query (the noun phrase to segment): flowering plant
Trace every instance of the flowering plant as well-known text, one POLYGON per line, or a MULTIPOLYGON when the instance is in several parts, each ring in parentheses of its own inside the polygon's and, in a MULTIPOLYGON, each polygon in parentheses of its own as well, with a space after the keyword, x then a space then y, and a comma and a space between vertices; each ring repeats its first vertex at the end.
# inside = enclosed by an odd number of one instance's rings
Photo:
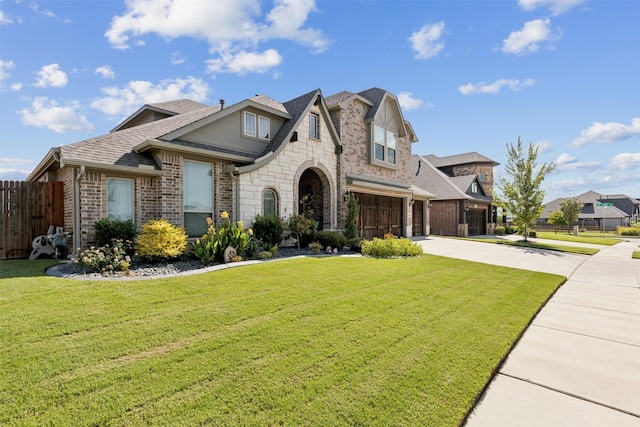
POLYGON ((237 221, 235 224, 231 223, 228 212, 224 211, 221 215, 222 222, 217 226, 211 218, 206 218, 207 226, 207 233, 202 238, 196 240, 195 245, 194 255, 205 265, 215 261, 222 262, 224 259, 224 250, 231 245, 236 251, 239 256, 244 256, 251 247, 253 238, 253 229, 246 229, 242 220, 237 221))
POLYGON ((72 262, 78 265, 86 272, 99 272, 103 273, 110 272, 123 271, 128 272, 131 263, 131 259, 127 252, 132 248, 132 242, 118 239, 113 239, 111 245, 102 246, 97 248, 93 246, 88 249, 82 250, 78 249, 77 256, 72 258, 72 262))

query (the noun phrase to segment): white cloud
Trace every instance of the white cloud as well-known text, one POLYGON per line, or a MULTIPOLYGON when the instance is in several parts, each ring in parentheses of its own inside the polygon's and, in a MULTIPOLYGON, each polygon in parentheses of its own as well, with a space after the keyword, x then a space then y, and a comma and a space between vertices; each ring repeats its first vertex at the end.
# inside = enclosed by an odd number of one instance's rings
POLYGON ((258 73, 263 73, 279 65, 283 59, 279 53, 273 49, 268 49, 262 53, 250 52, 239 52, 232 55, 222 55, 220 58, 207 60, 207 71, 215 73, 228 73, 245 74, 249 72, 258 73))
POLYGON ((560 171, 570 171, 584 169, 593 169, 599 167, 601 164, 598 162, 577 162, 577 158, 566 153, 562 153, 556 160, 557 168, 560 171))
POLYGON ((29 174, 33 168, 34 164, 32 160, 25 159, 5 158, 0 158, 0 180, 13 180, 20 181, 25 179, 29 174))
POLYGON ((129 0, 127 4, 127 11, 122 15, 113 17, 111 24, 105 35, 113 47, 126 50, 142 36, 149 34, 154 34, 169 40, 179 37, 189 37, 197 39, 206 40, 209 44, 214 63, 210 68, 230 71, 237 68, 244 72, 254 71, 248 63, 253 63, 256 58, 260 58, 259 65, 255 68, 256 72, 264 72, 266 64, 278 65, 282 60, 273 60, 282 56, 272 48, 262 52, 257 48, 260 43, 274 39, 288 40, 309 47, 315 52, 321 52, 327 49, 329 42, 321 31, 304 26, 309 14, 316 10, 315 0, 275 0, 272 9, 262 18, 261 6, 267 4, 258 0, 224 0, 199 2, 195 8, 191 0, 129 0))
POLYGON ((551 141, 546 140, 542 140, 534 144, 537 148, 538 150, 538 154, 540 154, 551 151, 553 146, 551 142, 551 141))
POLYGON ((38 4, 32 2, 29 6, 32 10, 34 12, 50 18, 55 18, 55 14, 52 11, 48 10, 41 10, 38 4))
POLYGON ((10 61, 0 60, 0 81, 6 79, 10 77, 10 70, 14 69, 15 65, 13 61, 10 61))
POLYGON ((510 33, 507 39, 503 40, 502 52, 509 54, 521 55, 537 51, 542 43, 547 42, 552 42, 560 39, 562 35, 553 33, 550 28, 551 21, 547 18, 543 19, 536 19, 525 23, 521 30, 510 33))
POLYGON ((14 83, 9 86, 10 90, 15 91, 20 91, 22 87, 22 83, 14 83))
POLYGON ((21 115, 21 124, 47 128, 59 133, 63 133, 69 131, 92 131, 94 128, 86 119, 83 115, 79 114, 80 104, 76 101, 69 101, 65 106, 59 105, 56 101, 51 100, 46 97, 39 97, 34 99, 30 109, 24 109, 17 112, 21 115))
POLYGON ((96 68, 95 73, 101 75, 103 78, 112 80, 115 79, 116 75, 115 73, 109 65, 107 65, 96 68))
POLYGON ((43 88, 50 87, 64 87, 68 81, 66 73, 61 70, 60 69, 58 64, 48 64, 50 65, 43 66, 39 72, 38 70, 38 78, 34 86, 43 88))
POLYGON ((479 94, 498 94, 503 87, 507 87, 513 91, 517 91, 525 87, 531 86, 535 84, 535 80, 530 78, 523 81, 516 79, 500 79, 493 83, 488 84, 484 82, 478 83, 477 84, 469 83, 458 87, 459 92, 464 95, 479 94))
POLYGON ((559 15, 580 4, 587 0, 519 0, 518 2, 522 9, 526 11, 532 11, 537 9, 541 7, 549 7, 553 15, 559 15))
POLYGON ((625 140, 640 134, 640 118, 633 118, 630 126, 615 122, 602 123, 598 122, 594 122, 589 128, 582 130, 580 136, 572 141, 571 145, 577 147, 585 145, 590 143, 597 142, 611 143, 616 141, 625 140))
POLYGON ((13 23, 13 20, 1 11, 0 12, 0 25, 8 25, 13 23))
POLYGON ((402 109, 408 110, 415 109, 420 107, 425 103, 420 99, 413 98, 413 92, 400 92, 398 95, 398 100, 402 109))
POLYGON ((426 24, 419 30, 413 33, 408 39, 411 43, 412 48, 415 52, 414 57, 417 59, 429 59, 438 55, 444 47, 444 43, 442 40, 442 36, 444 35, 445 23, 442 21, 432 24, 426 24))
POLYGON ((616 170, 628 170, 634 168, 640 168, 640 152, 636 153, 621 153, 616 155, 612 160, 609 167, 616 170))
POLYGON ((180 52, 178 51, 173 51, 170 56, 170 60, 171 64, 175 65, 179 65, 185 63, 187 58, 180 52))
POLYGON ((206 100, 210 89, 206 82, 200 79, 193 77, 188 77, 185 79, 169 79, 160 81, 157 85, 147 81, 131 81, 126 86, 121 88, 115 87, 108 87, 100 89, 106 96, 95 100, 91 103, 91 107, 110 115, 120 115, 125 116, 139 107, 144 104, 184 98, 188 98, 195 101, 202 102, 206 100))

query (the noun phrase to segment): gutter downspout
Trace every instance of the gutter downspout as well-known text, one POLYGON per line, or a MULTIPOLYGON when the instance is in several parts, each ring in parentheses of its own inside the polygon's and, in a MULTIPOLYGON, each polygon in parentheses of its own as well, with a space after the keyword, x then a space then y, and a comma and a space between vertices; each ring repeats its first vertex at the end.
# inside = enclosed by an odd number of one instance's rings
POLYGON ((73 213, 74 211, 73 220, 73 232, 74 254, 77 249, 81 247, 81 215, 80 208, 81 210, 80 201, 80 184, 81 180, 85 177, 86 173, 85 166, 81 165, 78 173, 78 168, 74 168, 74 186, 73 213))

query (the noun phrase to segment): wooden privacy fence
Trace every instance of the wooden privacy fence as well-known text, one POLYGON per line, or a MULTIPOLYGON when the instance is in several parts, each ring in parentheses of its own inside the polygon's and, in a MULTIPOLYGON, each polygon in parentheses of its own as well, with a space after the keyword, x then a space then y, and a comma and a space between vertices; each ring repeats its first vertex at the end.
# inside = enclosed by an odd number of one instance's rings
POLYGON ((62 182, 34 182, 0 181, 0 258, 27 258, 31 252, 33 239, 39 235, 46 234, 50 225, 59 226, 64 226, 64 188, 62 182))

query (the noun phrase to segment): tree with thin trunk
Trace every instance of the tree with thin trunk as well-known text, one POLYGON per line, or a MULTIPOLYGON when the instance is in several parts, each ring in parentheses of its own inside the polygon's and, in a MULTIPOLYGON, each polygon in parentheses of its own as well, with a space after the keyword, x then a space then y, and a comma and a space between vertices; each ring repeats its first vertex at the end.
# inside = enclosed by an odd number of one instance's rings
POLYGON ((533 225, 542 212, 542 207, 545 191, 541 189, 541 185, 546 175, 552 172, 556 166, 553 162, 545 163, 541 166, 537 166, 538 149, 533 144, 529 144, 526 156, 523 152, 523 145, 519 137, 516 147, 511 143, 507 144, 507 163, 505 167, 505 173, 509 178, 504 176, 500 177, 498 185, 498 193, 495 197, 497 204, 501 206, 512 215, 515 224, 523 233, 524 242, 528 241, 529 228, 533 225))
MULTIPOLYGON (((560 210, 561 211, 567 226, 569 226, 578 220, 580 214, 584 205, 576 198, 567 198, 562 201, 560 205, 560 210)), ((567 231, 570 233, 570 230, 567 231)))

